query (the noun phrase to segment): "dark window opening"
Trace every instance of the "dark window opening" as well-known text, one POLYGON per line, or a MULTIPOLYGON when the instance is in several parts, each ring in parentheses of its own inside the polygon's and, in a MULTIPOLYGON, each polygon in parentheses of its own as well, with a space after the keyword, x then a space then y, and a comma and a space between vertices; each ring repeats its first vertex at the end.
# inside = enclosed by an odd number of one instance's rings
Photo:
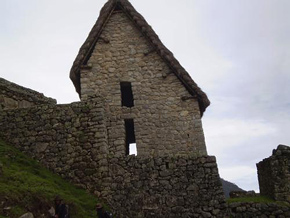
POLYGON ((169 164, 170 163, 166 162, 166 169, 169 169, 169 164))
POLYGON ((126 119, 125 122, 126 140, 126 145, 125 149, 126 155, 130 155, 134 154, 137 155, 136 140, 135 138, 134 123, 133 119, 126 119))
POLYGON ((134 105, 134 102, 132 90, 132 86, 130 82, 122 82, 120 83, 121 89, 121 94, 122 102, 122 106, 131 107, 135 106, 134 105))

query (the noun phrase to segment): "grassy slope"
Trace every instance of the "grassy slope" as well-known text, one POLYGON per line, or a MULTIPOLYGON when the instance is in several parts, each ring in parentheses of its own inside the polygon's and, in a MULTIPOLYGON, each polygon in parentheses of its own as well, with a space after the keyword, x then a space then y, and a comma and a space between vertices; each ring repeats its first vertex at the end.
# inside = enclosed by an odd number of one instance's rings
POLYGON ((73 217, 81 218, 92 217, 97 217, 94 208, 97 202, 97 199, 83 190, 77 188, 58 176, 52 173, 43 167, 36 161, 23 154, 16 149, 0 141, 0 218, 5 217, 18 217, 24 213, 30 211, 37 217, 46 212, 50 206, 53 206, 53 200, 56 195, 60 195, 66 203, 70 205, 70 212, 73 217))
POLYGON ((243 203, 244 202, 261 203, 275 203, 275 201, 267 197, 261 196, 257 196, 255 197, 248 197, 234 198, 230 198, 226 201, 229 203, 234 203, 239 202, 243 203))

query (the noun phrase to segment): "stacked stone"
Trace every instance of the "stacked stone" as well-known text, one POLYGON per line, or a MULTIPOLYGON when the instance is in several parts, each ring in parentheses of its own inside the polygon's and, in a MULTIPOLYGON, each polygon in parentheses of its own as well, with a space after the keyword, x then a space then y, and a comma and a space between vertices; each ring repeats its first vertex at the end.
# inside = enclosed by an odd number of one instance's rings
POLYGON ((0 79, 0 110, 9 109, 22 108, 26 108, 37 105, 48 104, 56 104, 56 100, 51 98, 46 97, 42 94, 27 88, 25 88, 16 84, 10 82, 1 78, 0 79))
POLYGON ((230 216, 230 217, 245 218, 286 218, 290 217, 290 211, 289 207, 274 203, 232 203, 228 205, 230 216))
POLYGON ((104 110, 100 99, 98 102, 89 102, 75 103, 68 105, 50 105, 21 109, 2 111, 0 115, 0 137, 36 159, 53 171, 81 186, 89 190, 102 189, 99 184, 99 178, 108 177, 107 168, 107 159, 108 149, 107 145, 106 122, 104 118, 104 110))
POLYGON ((273 155, 265 159, 257 164, 259 184, 260 188, 260 194, 271 198, 278 201, 286 201, 290 204, 290 146, 280 145, 276 148, 278 149, 273 150, 273 155))
POLYGON ((163 217, 225 217, 226 207, 225 199, 218 173, 215 157, 208 156, 200 157, 189 156, 185 157, 166 157, 146 158, 131 156, 123 158, 109 158, 109 164, 110 172, 112 179, 112 198, 109 200, 116 213, 117 217, 163 217))
POLYGON ((223 217, 225 206, 225 201, 214 157, 184 157, 163 157, 149 158, 129 156, 113 156, 115 149, 111 152, 108 143, 108 131, 112 131, 106 126, 108 122, 103 105, 103 100, 95 97, 93 101, 75 103, 68 105, 48 105, 29 108, 3 111, 0 115, 0 137, 41 162, 50 169, 78 185, 91 191, 108 201, 120 217, 128 217, 128 208, 132 208, 129 213, 131 217, 146 217, 153 213, 155 217, 173 216, 173 214, 181 217, 185 214, 194 217, 223 217))
MULTIPOLYGON (((153 213, 157 218, 166 216, 173 217, 173 215, 182 217, 186 214, 193 217, 223 217, 225 202, 221 184, 219 178, 215 158, 206 156, 197 158, 198 154, 191 157, 173 157, 175 156, 150 158, 119 155, 116 149, 108 146, 108 141, 112 140, 110 134, 121 134, 110 129, 112 121, 118 123, 118 120, 107 116, 102 98, 93 97, 93 101, 88 100, 84 102, 75 103, 68 105, 48 105, 29 108, 2 111, 0 115, 0 137, 36 159, 53 171, 65 178, 107 200, 120 217, 128 217, 127 210, 131 207, 130 217, 146 217, 153 213)), ((115 140, 113 146, 125 148, 124 142, 115 140)))
POLYGON ((124 119, 133 119, 135 126, 135 132, 138 154, 142 156, 166 156, 174 154, 185 155, 189 153, 198 153, 201 155, 206 155, 206 150, 204 137, 201 120, 201 115, 198 100, 191 95, 186 88, 172 71, 169 66, 154 49, 152 45, 142 33, 124 13, 115 11, 109 19, 85 67, 80 71, 81 81, 81 99, 84 101, 96 94, 105 97, 106 112, 108 119, 108 124, 109 144, 110 150, 114 156, 125 156, 125 151, 124 146, 125 140, 124 119), (131 82, 134 101, 134 106, 129 108, 122 105, 120 82, 131 82))

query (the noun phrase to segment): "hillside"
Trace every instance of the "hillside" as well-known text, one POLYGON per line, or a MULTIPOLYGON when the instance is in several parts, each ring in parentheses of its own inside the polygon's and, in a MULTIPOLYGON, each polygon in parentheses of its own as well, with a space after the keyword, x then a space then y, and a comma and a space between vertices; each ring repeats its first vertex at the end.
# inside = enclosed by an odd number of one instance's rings
POLYGON ((232 191, 245 191, 239 187, 235 184, 225 180, 221 178, 221 179, 223 190, 225 194, 226 198, 229 198, 229 193, 232 191))
POLYGON ((39 163, 23 154, 16 149, 8 145, 0 140, 0 218, 8 217, 13 218, 17 218, 29 211, 33 213, 35 217, 47 217, 47 212, 54 203, 53 201, 56 195, 60 195, 69 206, 72 217, 84 218, 91 217, 97 217, 96 213, 94 209, 97 202, 97 199, 83 190, 77 188, 60 177, 52 173, 40 165, 39 163))

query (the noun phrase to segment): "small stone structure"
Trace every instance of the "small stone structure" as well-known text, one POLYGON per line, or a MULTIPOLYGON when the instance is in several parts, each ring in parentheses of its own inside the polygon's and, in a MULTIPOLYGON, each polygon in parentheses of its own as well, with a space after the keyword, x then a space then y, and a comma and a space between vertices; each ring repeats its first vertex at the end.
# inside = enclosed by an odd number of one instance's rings
POLYGON ((0 78, 0 111, 2 110, 20 108, 25 108, 37 105, 48 104, 56 104, 56 100, 51 98, 46 97, 42 94, 33 90, 25 88, 14 83, 8 81, 2 78, 0 78))
POLYGON ((265 159, 257 164, 258 173, 258 177, 260 189, 260 194, 271 198, 277 201, 286 201, 290 203, 290 146, 280 145, 277 148, 273 150, 273 155, 265 159))
POLYGON ((258 194, 254 192, 256 191, 232 191, 229 193, 229 197, 232 198, 236 198, 251 197, 256 197, 261 195, 258 194))

